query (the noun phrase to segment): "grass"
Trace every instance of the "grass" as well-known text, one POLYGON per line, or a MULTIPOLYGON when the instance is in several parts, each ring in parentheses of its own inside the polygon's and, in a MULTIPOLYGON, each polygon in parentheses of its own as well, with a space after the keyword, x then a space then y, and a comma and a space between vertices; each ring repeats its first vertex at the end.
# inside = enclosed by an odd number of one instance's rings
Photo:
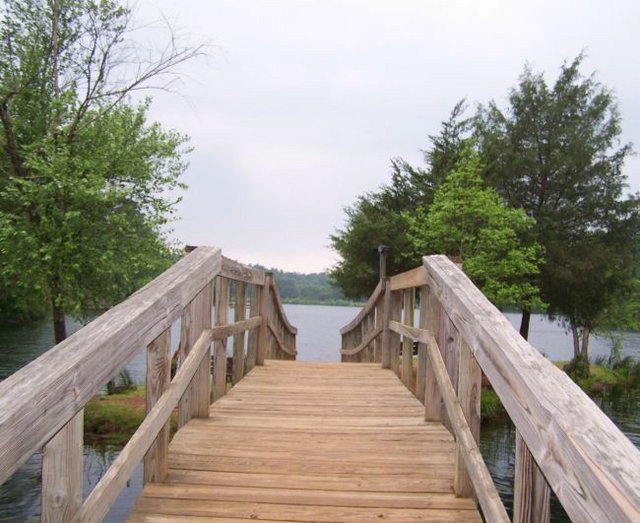
MULTIPOLYGON (((145 387, 135 387, 130 389, 113 394, 96 396, 86 403, 84 417, 84 443, 99 448, 108 447, 114 447, 121 448, 127 443, 144 419, 146 411, 145 387)), ((175 411, 170 418, 171 434, 175 433, 177 426, 177 416, 175 411)))

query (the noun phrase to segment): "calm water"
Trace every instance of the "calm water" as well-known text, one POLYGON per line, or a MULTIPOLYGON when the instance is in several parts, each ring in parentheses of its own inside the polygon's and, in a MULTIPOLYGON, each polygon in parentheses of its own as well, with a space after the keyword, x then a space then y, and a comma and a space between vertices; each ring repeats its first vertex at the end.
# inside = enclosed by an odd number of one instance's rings
MULTIPOLYGON (((353 319, 360 309, 355 307, 285 305, 287 316, 298 329, 297 347, 299 360, 339 361, 340 334, 338 329, 353 319)), ((40 496, 40 455, 35 455, 4 485, 0 487, 0 522, 19 522, 36 520, 39 514, 40 496)), ((47 350, 53 343, 52 330, 46 321, 26 326, 4 327, 0 332, 0 381, 47 350)), ((515 432, 509 423, 502 425, 483 428, 480 447, 506 506, 512 505, 512 494, 515 432)), ((531 321, 530 342, 551 360, 569 360, 572 356, 572 344, 570 336, 558 325, 540 316, 534 316, 531 321)), ((637 396, 622 406, 616 405, 615 410, 609 404, 601 406, 635 443, 640 447, 640 405, 637 396)), ((98 452, 90 448, 85 448, 85 495, 91 490, 109 464, 118 455, 115 451, 98 452)), ((109 522, 122 522, 141 488, 141 472, 140 467, 105 520, 109 522)), ((624 333, 624 354, 640 358, 640 333, 624 333)), ((611 343, 608 339, 594 337, 591 342, 590 351, 592 358, 609 355, 611 343)), ((144 355, 141 351, 127 367, 136 381, 143 382, 145 369, 144 355)), ((568 521, 558 503, 552 505, 552 521, 568 521)), ((172 328, 174 350, 179 338, 179 323, 172 328)), ((517 328, 520 320, 518 313, 506 315, 517 328)), ((70 326, 72 333, 81 326, 73 322, 70 326)))

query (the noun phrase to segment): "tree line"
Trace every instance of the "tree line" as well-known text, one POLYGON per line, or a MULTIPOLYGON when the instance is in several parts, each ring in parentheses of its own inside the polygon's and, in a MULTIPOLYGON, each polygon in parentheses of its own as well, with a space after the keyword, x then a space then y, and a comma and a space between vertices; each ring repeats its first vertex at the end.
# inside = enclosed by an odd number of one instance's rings
POLYGON ((627 195, 623 163, 632 152, 631 144, 620 142, 621 118, 613 92, 598 81, 594 73, 585 77, 580 70, 584 58, 583 53, 562 65, 554 84, 548 84, 543 74, 526 67, 503 108, 495 101, 479 105, 472 115, 464 100, 457 103, 437 134, 430 135, 423 166, 414 166, 400 158, 392 159, 391 181, 377 190, 363 194, 346 211, 345 226, 331 235, 332 246, 342 259, 331 271, 332 280, 350 297, 366 296, 373 290, 378 278, 376 245, 388 244, 388 273, 395 274, 420 265, 422 255, 440 253, 460 258, 465 272, 497 306, 518 307, 522 312, 521 334, 527 337, 531 312, 540 310, 564 323, 573 335, 575 356, 587 360, 590 333, 603 328, 639 328, 640 237, 638 195, 627 195))

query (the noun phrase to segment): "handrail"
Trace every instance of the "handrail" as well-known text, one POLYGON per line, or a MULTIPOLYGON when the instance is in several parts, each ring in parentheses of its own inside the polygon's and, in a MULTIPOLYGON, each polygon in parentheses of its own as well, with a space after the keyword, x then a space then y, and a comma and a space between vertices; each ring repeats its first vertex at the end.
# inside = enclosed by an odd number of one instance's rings
MULTIPOLYGON (((571 518, 577 521, 640 521, 640 452, 566 375, 524 340, 504 317, 473 284, 456 265, 444 256, 427 256, 419 268, 390 278, 384 302, 376 317, 382 317, 382 362, 393 369, 424 404, 426 420, 441 421, 455 434, 458 447, 455 476, 455 490, 457 495, 472 495, 474 487, 480 499, 478 472, 461 466, 462 461, 471 465, 468 454, 469 436, 478 439, 480 413, 479 402, 481 375, 485 374, 515 425, 519 440, 516 458, 515 521, 541 521, 548 518, 548 482, 571 518), (412 382, 413 358, 403 358, 402 369, 399 364, 400 348, 405 352, 411 345, 406 340, 419 341, 419 347, 415 389, 412 382), (420 289, 420 327, 412 326, 414 288, 420 289), (460 409, 470 430, 461 430, 460 409)), ((363 353, 371 331, 371 309, 344 328, 342 354, 354 362, 363 353), (357 336, 361 330, 363 341, 357 336)), ((482 506, 486 516, 493 521, 499 518, 486 512, 493 508, 482 506)))
POLYGON ((384 294, 385 288, 385 280, 380 280, 372 294, 357 316, 348 324, 340 329, 340 334, 343 335, 353 330, 360 325, 361 321, 369 314, 370 314, 380 298, 384 294))
POLYGON ((224 394, 226 389, 226 338, 234 336, 234 360, 244 361, 244 335, 249 332, 247 365, 234 380, 263 362, 258 358, 259 334, 271 331, 276 343, 267 357, 294 359, 296 329, 288 322, 271 276, 224 257, 216 247, 198 247, 146 286, 43 355, 0 383, 0 484, 43 445, 42 517, 46 520, 100 521, 144 455, 146 481, 162 481, 167 474, 168 419, 177 404, 179 425, 194 417, 208 417, 209 403, 224 394), (148 414, 127 445, 82 505, 82 408, 142 347, 147 347, 147 396, 148 414), (169 353, 171 325, 180 317, 182 326, 179 367, 173 381, 169 382, 170 357, 169 353), (227 322, 229 306, 229 281, 236 281, 236 299, 245 305, 235 308, 235 323, 227 322), (251 317, 246 319, 247 286, 251 287, 251 317), (214 280, 216 284, 216 326, 212 325, 214 280), (216 353, 211 368, 211 342, 216 342, 216 353), (263 314, 274 303, 271 313, 263 314))

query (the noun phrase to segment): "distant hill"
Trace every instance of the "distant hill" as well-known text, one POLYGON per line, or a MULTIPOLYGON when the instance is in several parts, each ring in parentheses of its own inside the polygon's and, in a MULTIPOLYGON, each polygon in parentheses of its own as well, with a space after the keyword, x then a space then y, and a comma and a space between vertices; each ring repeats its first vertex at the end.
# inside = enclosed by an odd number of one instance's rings
POLYGON ((332 285, 331 281, 327 273, 317 273, 305 274, 294 272, 287 272, 276 269, 268 269, 262 266, 254 265, 257 269, 273 272, 283 303, 314 304, 349 305, 358 304, 350 300, 346 299, 340 290, 332 285))

